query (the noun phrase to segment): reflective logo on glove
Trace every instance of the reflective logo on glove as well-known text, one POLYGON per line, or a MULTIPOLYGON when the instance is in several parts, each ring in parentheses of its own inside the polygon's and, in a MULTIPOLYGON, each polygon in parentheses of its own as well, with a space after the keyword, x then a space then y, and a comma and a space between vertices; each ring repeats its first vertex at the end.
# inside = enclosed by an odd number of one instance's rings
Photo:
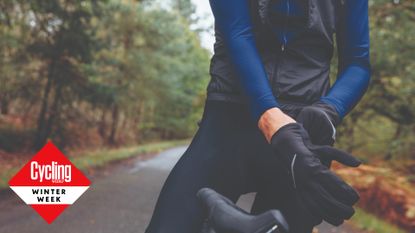
POLYGON ((293 161, 292 159, 291 166, 291 172, 293 181, 293 185, 295 189, 296 187, 297 189, 296 184, 294 170, 295 161, 296 161, 297 154, 294 154, 293 161))

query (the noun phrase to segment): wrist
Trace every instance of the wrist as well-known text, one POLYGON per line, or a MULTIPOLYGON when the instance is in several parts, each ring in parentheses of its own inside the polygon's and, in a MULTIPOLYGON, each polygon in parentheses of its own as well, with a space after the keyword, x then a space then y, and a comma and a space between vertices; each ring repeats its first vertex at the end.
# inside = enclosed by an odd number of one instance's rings
POLYGON ((286 125, 291 123, 295 123, 296 121, 289 116, 283 112, 278 108, 271 108, 264 112, 260 117, 258 122, 258 126, 264 135, 267 141, 270 142, 271 139, 274 134, 282 127, 286 125))
POLYGON ((340 119, 340 120, 343 119, 346 114, 346 112, 345 110, 337 100, 327 97, 323 97, 316 103, 324 104, 332 108, 337 115, 340 119))
POLYGON ((340 116, 340 115, 335 106, 329 103, 328 103, 321 100, 316 102, 311 105, 316 107, 325 113, 326 117, 327 115, 329 119, 332 124, 336 127, 341 123, 342 119, 340 116))

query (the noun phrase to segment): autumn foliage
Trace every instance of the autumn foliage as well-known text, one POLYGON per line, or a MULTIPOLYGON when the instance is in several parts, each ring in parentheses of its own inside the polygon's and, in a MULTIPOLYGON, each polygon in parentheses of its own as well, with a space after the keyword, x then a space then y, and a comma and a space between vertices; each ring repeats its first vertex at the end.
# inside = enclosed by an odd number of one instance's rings
POLYGON ((336 172, 354 186, 358 191, 361 198, 359 202, 359 206, 368 211, 404 229, 406 229, 410 232, 415 232, 415 186, 409 182, 406 176, 397 173, 387 168, 369 166, 367 165, 362 165, 358 168, 351 168, 337 167, 336 172))

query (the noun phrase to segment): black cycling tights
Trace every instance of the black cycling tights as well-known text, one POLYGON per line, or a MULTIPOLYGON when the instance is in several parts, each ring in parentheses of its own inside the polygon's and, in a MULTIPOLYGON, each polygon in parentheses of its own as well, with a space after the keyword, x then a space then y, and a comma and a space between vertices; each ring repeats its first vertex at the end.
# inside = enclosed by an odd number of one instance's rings
MULTIPOLYGON (((279 165, 275 155, 252 119, 248 110, 243 105, 217 101, 207 101, 200 126, 189 147, 169 175, 159 196, 150 224, 145 233, 199 233, 205 216, 201 204, 196 196, 197 191, 204 187, 209 187, 235 201, 243 194, 251 192, 258 193, 251 213, 259 213, 271 209, 280 209, 287 219, 293 233, 308 233, 312 232, 312 226, 302 216, 302 212, 297 206, 296 198, 290 185, 289 177, 279 165)), ((286 112, 295 117, 297 110, 291 106, 286 112)))

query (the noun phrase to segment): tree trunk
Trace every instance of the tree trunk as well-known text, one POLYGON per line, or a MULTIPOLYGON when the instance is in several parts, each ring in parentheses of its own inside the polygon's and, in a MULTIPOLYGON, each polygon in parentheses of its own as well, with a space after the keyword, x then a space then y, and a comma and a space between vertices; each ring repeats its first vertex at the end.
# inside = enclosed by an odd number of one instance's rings
POLYGON ((140 102, 138 114, 135 117, 134 115, 133 123, 133 127, 132 127, 135 131, 134 136, 135 134, 135 140, 136 142, 140 142, 141 138, 141 134, 140 125, 142 121, 143 123, 144 117, 145 105, 141 103, 140 102))
POLYGON ((9 112, 9 101, 7 97, 6 96, 2 96, 4 97, 0 100, 0 114, 5 115, 7 115, 9 112))
POLYGON ((118 124, 119 116, 119 109, 117 104, 114 104, 112 110, 112 119, 110 135, 109 134, 108 143, 111 145, 115 145, 116 143, 116 133, 118 124))
POLYGON ((45 87, 43 96, 42 101, 41 108, 38 119, 37 130, 35 135, 34 146, 35 149, 38 149, 42 147, 44 143, 44 138, 46 127, 45 129, 46 117, 49 106, 49 97, 52 86, 53 76, 55 64, 56 63, 52 61, 49 67, 47 82, 45 87))
POLYGON ((44 145, 51 134, 56 121, 59 119, 60 111, 60 106, 62 94, 62 84, 59 84, 59 82, 56 86, 55 96, 53 104, 50 110, 49 118, 48 119, 45 126, 45 132, 42 139, 42 145, 44 145))
POLYGON ((104 141, 105 141, 106 135, 106 112, 105 108, 102 112, 101 118, 99 123, 98 126, 98 132, 100 136, 103 140, 104 141))

